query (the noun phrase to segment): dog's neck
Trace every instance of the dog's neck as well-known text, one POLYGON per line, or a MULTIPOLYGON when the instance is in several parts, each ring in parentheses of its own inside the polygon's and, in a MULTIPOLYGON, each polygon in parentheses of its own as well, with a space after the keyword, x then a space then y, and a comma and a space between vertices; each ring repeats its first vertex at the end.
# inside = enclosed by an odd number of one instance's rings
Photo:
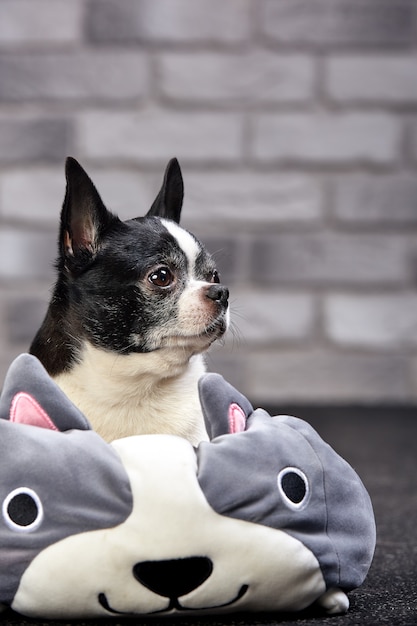
POLYGON ((194 445, 207 438, 198 397, 198 379, 205 371, 203 359, 200 355, 191 356, 176 349, 170 348, 142 354, 120 355, 93 347, 90 343, 85 343, 78 363, 69 370, 56 376, 55 380, 60 387, 88 418, 93 428, 106 440, 139 434, 165 433, 178 435, 187 438, 194 445))

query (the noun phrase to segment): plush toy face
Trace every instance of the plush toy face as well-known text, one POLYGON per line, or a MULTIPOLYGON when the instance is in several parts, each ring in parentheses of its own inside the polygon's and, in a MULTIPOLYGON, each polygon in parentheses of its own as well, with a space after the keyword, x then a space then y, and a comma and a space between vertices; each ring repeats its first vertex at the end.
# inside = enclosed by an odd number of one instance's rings
POLYGON ((57 617, 66 606, 66 615, 152 614, 212 609, 239 610, 257 607, 299 609, 302 594, 304 607, 312 602, 325 591, 325 586, 316 558, 302 544, 285 533, 264 526, 226 518, 214 512, 207 503, 196 480, 196 459, 193 449, 185 440, 151 436, 141 436, 118 441, 115 445, 130 478, 134 501, 131 515, 117 527, 76 534, 50 546, 38 555, 25 572, 13 603, 14 608, 24 613, 29 605, 31 614, 44 615, 46 594, 49 614, 57 617), (156 458, 161 460, 150 481, 145 479, 156 458), (276 598, 273 588, 278 588, 284 599, 276 598))
POLYGON ((1 456, 0 503, 3 512, 0 521, 0 601, 23 613, 37 617, 77 617, 220 612, 252 610, 299 610, 321 598, 331 611, 347 609, 346 596, 332 588, 349 589, 361 583, 369 568, 375 541, 372 510, 364 487, 352 469, 304 422, 291 418, 272 418, 262 411, 254 411, 248 401, 218 376, 208 374, 200 383, 200 396, 212 442, 201 444, 197 451, 184 439, 161 435, 131 437, 107 444, 88 428, 87 422, 53 384, 35 358, 24 355, 12 365, 0 403, 0 436, 1 456), (341 524, 355 509, 357 520, 341 524))

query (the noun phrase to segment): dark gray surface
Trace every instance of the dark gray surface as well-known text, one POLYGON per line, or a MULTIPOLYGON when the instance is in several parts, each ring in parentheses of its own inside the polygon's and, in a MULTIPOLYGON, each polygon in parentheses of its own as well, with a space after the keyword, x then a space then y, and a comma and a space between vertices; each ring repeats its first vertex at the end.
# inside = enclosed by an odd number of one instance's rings
MULTIPOLYGON (((190 625, 204 624, 216 626, 220 624, 237 626, 286 624, 352 626, 373 625, 408 626, 417 625, 417 409, 405 408, 334 408, 316 409, 277 407, 267 409, 273 414, 288 412, 308 420, 331 445, 355 467, 370 492, 373 501, 377 522, 377 547, 373 564, 365 582, 361 587, 350 594, 351 608, 345 616, 326 617, 313 610, 292 615, 254 614, 200 618, 132 619, 99 620, 71 622, 79 624, 150 624, 154 626, 174 624, 185 624, 190 625)), ((42 621, 26 619, 12 612, 6 612, 0 621, 3 625, 48 624, 65 624, 70 622, 42 621)))

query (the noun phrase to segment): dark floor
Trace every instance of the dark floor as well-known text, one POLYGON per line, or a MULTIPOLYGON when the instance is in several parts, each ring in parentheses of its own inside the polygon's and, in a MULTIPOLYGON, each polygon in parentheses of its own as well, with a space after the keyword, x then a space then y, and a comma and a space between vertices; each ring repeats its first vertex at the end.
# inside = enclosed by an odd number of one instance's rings
MULTIPOLYGON (((278 408, 272 410, 272 414, 288 412, 308 420, 331 445, 355 467, 371 494, 376 515, 378 537, 375 558, 367 579, 362 587, 350 594, 351 608, 345 616, 325 617, 313 611, 291 615, 253 614, 204 618, 152 620, 112 620, 72 622, 91 626, 95 624, 150 624, 154 626, 176 624, 215 626, 222 625, 238 626, 286 624, 306 625, 363 626, 371 625, 406 626, 417 625, 417 409, 406 408, 362 409, 349 408, 337 409, 278 408)), ((0 623, 5 625, 66 623, 30 620, 9 612, 0 616, 0 623)))

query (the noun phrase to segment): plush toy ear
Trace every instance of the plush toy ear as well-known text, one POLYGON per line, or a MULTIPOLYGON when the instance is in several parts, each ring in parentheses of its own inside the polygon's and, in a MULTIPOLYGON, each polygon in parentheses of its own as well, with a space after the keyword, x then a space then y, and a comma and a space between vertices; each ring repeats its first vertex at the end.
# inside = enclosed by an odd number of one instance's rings
POLYGON ((209 373, 201 377, 199 381, 199 394, 206 427, 211 440, 222 434, 231 434, 244 431, 246 428, 246 422, 248 418, 253 412, 253 408, 250 402, 221 376, 218 374, 209 373))
POLYGON ((40 427, 58 431, 59 430, 43 408, 39 404, 31 395, 25 392, 18 392, 13 398, 10 409, 9 417, 11 422, 37 426, 40 427))
POLYGON ((36 357, 28 354, 22 354, 13 361, 6 376, 2 393, 0 399, 0 418, 50 429, 62 431, 73 429, 87 430, 92 429, 84 416, 54 382, 36 357))

